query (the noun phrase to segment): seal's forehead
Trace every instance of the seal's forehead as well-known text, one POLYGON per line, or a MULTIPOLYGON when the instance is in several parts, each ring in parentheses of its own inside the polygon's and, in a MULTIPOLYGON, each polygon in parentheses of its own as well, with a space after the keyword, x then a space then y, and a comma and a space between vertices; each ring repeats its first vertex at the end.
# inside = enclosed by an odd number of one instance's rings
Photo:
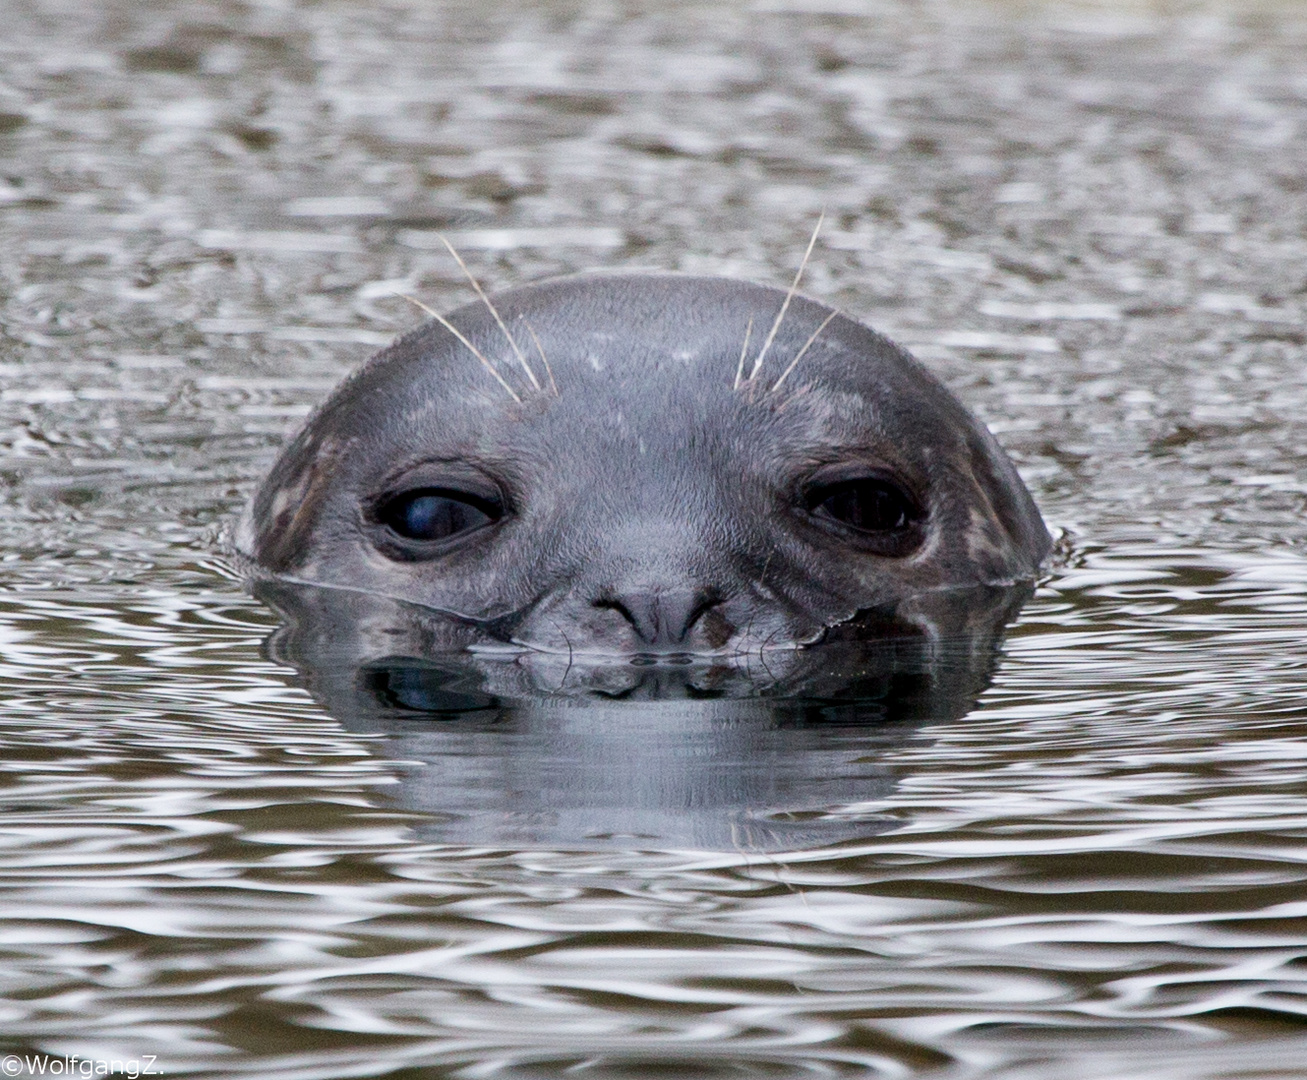
POLYGON ((494 314, 486 304, 468 305, 407 335, 375 358, 325 406, 314 428, 369 433, 379 440, 406 442, 417 436, 428 451, 438 442, 452 451, 512 447, 559 427, 573 444, 607 442, 615 435, 632 437, 640 447, 683 442, 688 432, 754 430, 780 445, 848 444, 905 434, 916 447, 930 441, 923 427, 944 431, 955 421, 967 423, 956 402, 928 373, 887 339, 825 305, 777 289, 727 280, 670 274, 586 274, 523 287, 493 296, 494 314))
POLYGON ((702 391, 737 390, 742 382, 790 387, 819 378, 855 392, 872 391, 889 381, 918 380, 925 373, 887 339, 824 304, 753 283, 671 274, 593 273, 548 281, 503 292, 492 298, 495 311, 478 302, 453 311, 444 324, 433 322, 403 338, 369 365, 379 381, 440 380, 447 390, 485 390, 489 401, 519 396, 564 375, 569 389, 584 393, 587 388, 625 386, 645 390, 660 381, 695 382, 702 391))
POLYGON ((970 420, 955 399, 925 368, 883 335, 819 302, 773 288, 723 279, 664 274, 593 274, 547 282, 504 294, 499 302, 509 327, 520 322, 534 329, 568 393, 649 404, 675 399, 725 403, 743 401, 759 410, 787 410, 819 425, 844 430, 872 420, 884 425, 918 424, 928 417, 965 426, 970 420))
POLYGON ((621 357, 630 372, 662 371, 700 372, 715 383, 724 365, 728 383, 734 381, 737 357, 745 356, 745 375, 754 374, 753 365, 763 353, 773 380, 780 372, 786 350, 809 335, 833 312, 829 307, 796 295, 788 301, 783 290, 725 279, 668 274, 608 274, 585 274, 508 291, 496 300, 511 325, 515 319, 544 329, 568 352, 607 369, 621 357), (595 350, 613 355, 595 357, 595 350))

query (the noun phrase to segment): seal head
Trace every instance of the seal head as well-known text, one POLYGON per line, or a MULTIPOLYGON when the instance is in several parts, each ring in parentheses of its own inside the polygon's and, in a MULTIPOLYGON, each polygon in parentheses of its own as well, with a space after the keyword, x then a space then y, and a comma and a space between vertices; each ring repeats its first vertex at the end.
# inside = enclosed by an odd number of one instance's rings
POLYGON ((985 428, 924 368, 882 335, 814 301, 734 280, 669 274, 584 274, 515 289, 423 325, 380 353, 332 394, 287 448, 262 484, 240 528, 239 547, 270 576, 404 601, 431 613, 429 648, 506 648, 569 655, 729 655, 884 636, 912 626, 914 608, 946 591, 1031 580, 1049 548, 1049 536, 1016 470, 985 428))

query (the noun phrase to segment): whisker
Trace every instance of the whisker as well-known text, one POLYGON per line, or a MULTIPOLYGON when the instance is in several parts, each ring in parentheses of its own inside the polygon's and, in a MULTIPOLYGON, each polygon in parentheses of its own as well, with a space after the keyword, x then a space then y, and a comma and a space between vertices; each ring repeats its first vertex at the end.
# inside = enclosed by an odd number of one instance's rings
POLYGON ((744 364, 750 339, 753 321, 750 317, 746 326, 746 332, 741 350, 734 381, 733 389, 737 390, 741 387, 744 364))
POLYGON ((568 675, 569 675, 574 663, 574 653, 572 644, 562 627, 556 620, 550 618, 550 622, 560 634, 563 638, 568 650, 568 663, 561 679, 554 693, 559 693, 565 688, 568 675))
POLYGON ((444 235, 440 233, 439 238, 464 272, 479 297, 490 312, 510 345, 529 380, 537 391, 541 390, 541 385, 529 365, 522 351, 508 330, 498 311, 483 290, 481 286, 464 261, 444 235))
POLYGON ((758 374, 773 341, 782 323, 788 308, 795 294, 814 247, 824 220, 824 211, 822 211, 817 222, 799 268, 773 323, 770 331, 755 361, 749 376, 750 381, 758 374))
POLYGON ((524 319, 525 324, 545 366, 546 371, 548 375, 551 388, 555 397, 559 397, 559 391, 549 362, 546 354, 536 333, 530 323, 524 319))
POLYGON ((766 656, 766 650, 773 640, 777 637, 780 632, 779 628, 762 641, 758 651, 759 659, 768 676, 772 681, 773 686, 778 682, 777 678, 767 661, 766 656))
POLYGON ((431 316, 450 332, 467 348, 474 354, 486 369, 507 392, 517 404, 521 404, 521 398, 497 371, 493 365, 465 336, 444 317, 419 300, 402 293, 396 293, 396 295, 410 302, 431 316))
POLYGON ((833 310, 808 339, 781 375, 773 385, 770 392, 775 392, 795 368, 801 359, 820 334, 839 312, 833 310))

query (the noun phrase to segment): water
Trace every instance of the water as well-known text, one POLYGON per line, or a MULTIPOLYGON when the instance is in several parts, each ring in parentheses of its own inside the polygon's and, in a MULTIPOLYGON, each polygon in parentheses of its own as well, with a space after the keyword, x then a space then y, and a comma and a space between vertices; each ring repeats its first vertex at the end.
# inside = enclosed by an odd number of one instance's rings
MULTIPOLYGON (((101 1061, 153 1055, 169 1075, 299 1078, 839 1076, 1106 1080, 1300 1077, 1307 1057, 1307 649, 1307 380, 1302 379, 1307 301, 1307 32, 1293 5, 981 6, 790 0, 704 5, 527 2, 507 11, 466 4, 76 3, 9 3, 0 53, 0 498, 3 790, 0 1045, 101 1061), (419 317, 394 291, 446 308, 469 298, 434 233, 450 229, 486 284, 499 287, 585 266, 663 266, 786 283, 821 207, 829 218, 806 288, 907 342, 996 430, 1061 537, 1057 561, 1007 638, 981 697, 884 727, 774 725, 745 710, 631 700, 495 726, 387 718, 333 701, 278 645, 279 619, 232 576, 216 542, 297 419, 372 349, 419 317), (554 773, 577 741, 622 760, 622 731, 648 747, 649 774, 671 778, 604 838, 554 773), (717 764, 743 778, 732 792, 701 785, 717 764), (677 722, 704 757, 678 752, 677 722), (498 767, 503 788, 467 782, 498 767)), ((430 675, 385 674, 393 698, 433 693, 430 675)))

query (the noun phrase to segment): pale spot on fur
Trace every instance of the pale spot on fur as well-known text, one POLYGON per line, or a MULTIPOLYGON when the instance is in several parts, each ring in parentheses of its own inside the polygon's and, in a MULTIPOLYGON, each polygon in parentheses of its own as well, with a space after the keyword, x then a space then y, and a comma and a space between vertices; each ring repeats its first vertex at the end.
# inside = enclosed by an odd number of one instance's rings
POLYGON ((925 541, 921 546, 911 557, 911 565, 918 567, 929 564, 934 558, 941 544, 942 540, 937 529, 928 529, 925 541))
POLYGON ((281 517, 291 506, 302 498, 304 489, 303 475, 293 488, 286 487, 279 490, 274 497, 270 509, 271 516, 274 520, 281 517))
MULTIPOLYGON (((312 477, 311 470, 303 469, 296 476, 293 482, 279 489, 272 500, 269 516, 274 521, 278 521, 291 509, 300 505, 306 496, 312 477)), ((330 451, 330 446, 318 447, 318 454, 330 451)))
POLYGON ((967 550, 971 561, 978 566, 988 568, 999 574, 1004 573, 1009 562, 1007 550, 1001 530, 997 528, 996 523, 978 508, 973 506, 969 512, 969 521, 966 533, 967 550))

